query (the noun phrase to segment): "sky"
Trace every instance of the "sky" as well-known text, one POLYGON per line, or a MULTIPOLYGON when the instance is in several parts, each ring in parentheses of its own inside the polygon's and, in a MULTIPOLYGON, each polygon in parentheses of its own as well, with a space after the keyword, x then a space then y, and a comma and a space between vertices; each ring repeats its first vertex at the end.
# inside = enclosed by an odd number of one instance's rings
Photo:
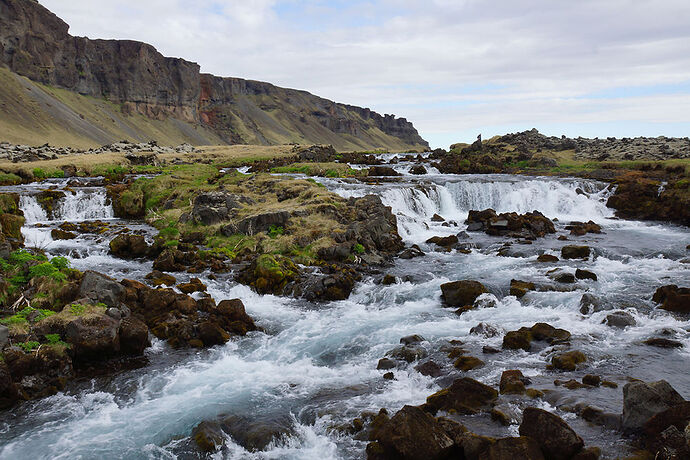
POLYGON ((484 138, 534 128, 548 135, 577 137, 690 136, 690 0, 194 0, 39 0, 69 24, 71 34, 93 38, 133 39, 150 43, 166 56, 181 57, 199 63, 203 72, 270 82, 277 85, 305 90, 326 98, 408 118, 435 149, 459 142, 472 142, 480 132, 484 138))

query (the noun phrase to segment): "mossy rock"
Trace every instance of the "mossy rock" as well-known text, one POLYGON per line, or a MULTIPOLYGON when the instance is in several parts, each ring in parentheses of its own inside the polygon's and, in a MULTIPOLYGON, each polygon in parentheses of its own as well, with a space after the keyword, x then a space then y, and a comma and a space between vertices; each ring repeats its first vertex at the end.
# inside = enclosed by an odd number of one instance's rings
POLYGON ((43 190, 35 197, 38 203, 46 212, 50 219, 52 218, 56 202, 64 198, 66 193, 56 190, 43 190))
POLYGON ((481 360, 475 357, 469 356, 460 356, 454 363, 454 367, 463 371, 467 371, 483 366, 485 363, 481 360))
POLYGON ((15 193, 0 193, 0 214, 8 213, 9 214, 21 214, 19 210, 19 195, 15 193))
POLYGON ((291 260, 283 256, 267 254, 263 254, 256 259, 249 267, 241 272, 237 279, 244 284, 251 285, 259 294, 282 294, 285 287, 289 282, 296 281, 299 277, 299 270, 291 260))
POLYGON ((553 356, 552 361, 552 366, 556 369, 567 371, 574 371, 578 364, 588 361, 586 357, 583 352, 577 351, 572 351, 564 353, 553 356))
POLYGON ((8 238, 11 238, 19 241, 23 241, 23 236, 21 232, 22 227, 25 222, 25 218, 22 216, 6 213, 0 215, 0 224, 2 229, 2 233, 8 238))
POLYGON ((531 347, 532 335, 531 330, 524 327, 517 331, 510 331, 504 336, 502 348, 506 349, 522 349, 526 351, 529 351, 531 347))

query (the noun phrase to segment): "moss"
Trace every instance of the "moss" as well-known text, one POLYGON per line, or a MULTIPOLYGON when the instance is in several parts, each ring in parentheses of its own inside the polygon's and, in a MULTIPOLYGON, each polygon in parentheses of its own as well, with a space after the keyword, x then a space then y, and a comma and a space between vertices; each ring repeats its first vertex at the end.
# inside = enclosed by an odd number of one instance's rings
POLYGON ((40 346, 40 343, 36 341, 29 341, 27 342, 16 344, 26 352, 30 352, 36 349, 40 346))
POLYGON ((2 232, 6 237, 13 238, 19 240, 24 240, 21 231, 26 219, 22 216, 6 213, 2 213, 4 214, 0 214, 0 227, 2 228, 2 232))
POLYGON ((21 177, 15 174, 11 173, 0 173, 0 185, 3 186, 14 185, 21 184, 23 181, 21 177))

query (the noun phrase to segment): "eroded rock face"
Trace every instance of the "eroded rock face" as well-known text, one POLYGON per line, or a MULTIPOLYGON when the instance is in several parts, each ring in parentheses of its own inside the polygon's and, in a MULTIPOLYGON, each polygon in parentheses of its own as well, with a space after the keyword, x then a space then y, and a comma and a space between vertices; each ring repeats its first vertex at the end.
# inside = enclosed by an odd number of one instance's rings
POLYGON ((106 315, 100 315, 98 316, 85 316, 74 320, 67 324, 66 329, 66 337, 68 342, 72 344, 75 360, 98 360, 104 357, 112 357, 119 353, 120 349, 119 322, 106 315))
POLYGON ((531 407, 524 410, 522 423, 519 428, 519 432, 521 436, 527 436, 535 440, 543 452, 546 458, 556 460, 569 460, 583 448, 584 444, 583 440, 561 418, 551 413, 537 408, 531 407))
POLYGON ((251 200, 244 196, 222 191, 215 191, 199 194, 194 198, 192 210, 183 220, 187 220, 204 225, 213 225, 227 220, 235 215, 235 210, 246 204, 252 204, 251 200))
POLYGON ((123 286, 108 276, 92 271, 85 271, 79 290, 79 295, 90 299, 95 302, 101 302, 110 307, 118 307, 123 297, 125 290, 123 286))

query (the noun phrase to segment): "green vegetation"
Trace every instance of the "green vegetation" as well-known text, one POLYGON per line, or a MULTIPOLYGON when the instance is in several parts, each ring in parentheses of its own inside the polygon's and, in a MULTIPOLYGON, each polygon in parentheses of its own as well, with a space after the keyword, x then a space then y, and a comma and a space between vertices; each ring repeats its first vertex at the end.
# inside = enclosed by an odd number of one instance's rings
POLYGON ((70 313, 76 316, 80 316, 84 314, 87 308, 87 305, 81 304, 73 304, 69 306, 69 309, 70 313))
POLYGON ((358 243, 354 245, 352 250, 353 250, 354 253, 360 255, 358 254, 362 254, 366 251, 365 250, 364 246, 358 243))
POLYGON ((21 177, 15 174, 11 173, 4 173, 0 172, 0 185, 4 186, 9 185, 15 185, 19 184, 23 182, 21 177))
POLYGON ((32 170, 34 178, 39 179, 39 180, 49 178, 64 178, 65 172, 59 169, 46 171, 41 168, 35 168, 32 170))
POLYGON ((269 237, 273 238, 277 238, 276 237, 284 234, 284 228, 281 226, 272 225, 269 227, 269 231, 268 233, 269 237))
POLYGON ((29 342, 20 343, 17 345, 21 348, 26 352, 30 352, 36 349, 40 346, 40 343, 36 341, 27 341, 29 342))

